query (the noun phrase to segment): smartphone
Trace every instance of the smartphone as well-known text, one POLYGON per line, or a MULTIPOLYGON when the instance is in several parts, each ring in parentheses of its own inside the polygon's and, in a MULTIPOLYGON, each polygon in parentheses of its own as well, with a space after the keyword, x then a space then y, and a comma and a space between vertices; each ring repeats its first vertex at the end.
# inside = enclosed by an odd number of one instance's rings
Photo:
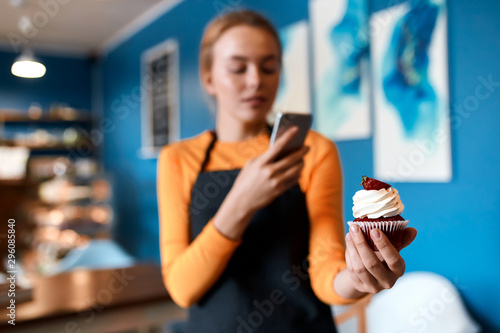
POLYGON ((295 150, 300 149, 303 145, 306 136, 311 124, 311 114, 293 113, 287 113, 281 112, 277 115, 271 135, 270 140, 270 146, 272 146, 279 136, 283 134, 287 129, 293 126, 297 126, 299 130, 297 134, 288 143, 283 149, 282 153, 278 157, 279 160, 282 157, 295 150))

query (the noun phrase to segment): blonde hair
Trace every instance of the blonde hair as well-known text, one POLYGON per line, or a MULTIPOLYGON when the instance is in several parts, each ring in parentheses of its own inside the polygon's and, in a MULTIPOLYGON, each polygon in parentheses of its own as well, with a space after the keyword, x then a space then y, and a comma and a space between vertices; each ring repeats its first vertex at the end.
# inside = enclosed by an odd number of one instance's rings
POLYGON ((247 25, 253 27, 262 29, 272 35, 277 44, 279 52, 279 59, 281 62, 282 50, 282 45, 278 33, 270 21, 260 14, 256 12, 248 10, 237 10, 216 18, 209 23, 205 29, 203 37, 201 42, 199 63, 200 65, 200 76, 203 77, 203 74, 211 70, 213 59, 213 47, 214 45, 224 32, 233 27, 241 25, 247 25))

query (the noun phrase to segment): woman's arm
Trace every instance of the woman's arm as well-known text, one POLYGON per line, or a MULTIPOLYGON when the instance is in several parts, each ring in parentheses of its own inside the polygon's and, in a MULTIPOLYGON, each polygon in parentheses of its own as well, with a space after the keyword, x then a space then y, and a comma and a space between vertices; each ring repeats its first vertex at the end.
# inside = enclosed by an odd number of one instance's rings
MULTIPOLYGON (((339 157, 335 145, 325 138, 321 138, 316 146, 317 150, 314 157, 309 186, 306 194, 311 226, 311 235, 309 260, 310 264, 309 272, 313 289, 318 297, 325 303, 343 305, 352 303, 369 293, 376 293, 383 289, 391 288, 399 277, 404 273, 405 262, 382 232, 378 238, 373 237, 381 252, 375 253, 370 249, 361 232, 355 233, 353 229, 346 235, 345 239, 347 250, 344 246, 344 235, 342 205, 342 177, 339 157)), ((403 247, 409 245, 416 236, 416 230, 408 227, 404 234, 403 247)))
POLYGON ((276 161, 277 157, 286 145, 298 131, 296 126, 293 126, 277 139, 274 145, 262 154, 248 161, 240 172, 221 207, 222 212, 218 212, 213 223, 220 232, 231 239, 240 239, 245 231, 252 216, 261 208, 266 206, 284 192, 297 183, 304 165, 303 158, 310 148, 304 147, 276 161), (239 219, 232 219, 235 215, 239 219))
MULTIPOLYGON (((312 132, 311 138, 314 149, 308 157, 310 162, 305 174, 310 174, 306 188, 306 198, 310 221, 309 272, 312 287, 317 297, 325 303, 343 305, 356 301, 357 296, 363 296, 348 292, 347 286, 342 284, 340 289, 333 288, 333 281, 342 275, 346 265, 345 257, 343 211, 342 206, 342 176, 340 160, 335 144, 318 133, 312 132)), ((346 282, 342 278, 340 282, 346 282)))
POLYGON ((224 270, 232 255, 241 242, 236 240, 231 240, 224 236, 214 227, 213 222, 215 217, 210 220, 202 231, 191 244, 189 230, 189 196, 182 181, 183 177, 183 168, 175 150, 166 147, 161 151, 158 161, 158 202, 160 221, 160 249, 163 281, 172 299, 179 305, 183 307, 188 307, 195 303, 217 280, 224 270))
MULTIPOLYGON (((384 289, 390 289, 400 277, 404 274, 405 268, 405 262, 399 253, 384 234, 384 233, 377 229, 371 230, 371 236, 379 250, 378 252, 374 252, 368 245, 363 235, 358 226, 352 225, 346 237, 347 250, 346 254, 347 268, 340 272, 337 276, 334 282, 334 287, 338 294, 348 298, 356 298, 367 293, 377 293, 384 289)), ((402 248, 407 246, 416 238, 416 229, 412 228, 406 228, 403 237, 402 248)))
POLYGON ((273 146, 260 156, 246 163, 236 179, 234 184, 215 215, 207 224, 200 234, 190 243, 189 226, 189 194, 184 192, 186 186, 182 183, 183 169, 175 150, 167 147, 161 151, 158 162, 158 202, 160 218, 160 248, 162 263, 162 273, 165 285, 173 300, 182 307, 188 307, 198 301, 218 279, 226 267, 235 250, 241 242, 241 238, 255 212, 267 204, 296 183, 303 165, 302 158, 309 151, 306 147, 276 162, 272 162, 297 131, 286 131, 273 146))

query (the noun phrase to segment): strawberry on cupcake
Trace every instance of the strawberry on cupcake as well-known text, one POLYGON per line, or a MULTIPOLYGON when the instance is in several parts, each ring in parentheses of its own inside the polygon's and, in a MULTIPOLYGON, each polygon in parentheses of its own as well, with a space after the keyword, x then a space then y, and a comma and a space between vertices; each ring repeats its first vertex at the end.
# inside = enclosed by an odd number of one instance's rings
POLYGON ((398 191, 390 185, 375 179, 363 176, 362 181, 363 190, 357 191, 353 197, 353 209, 354 221, 349 221, 347 225, 357 224, 362 231, 369 246, 375 251, 378 249, 372 240, 370 234, 371 229, 377 228, 385 234, 398 251, 401 249, 404 230, 409 222, 400 215, 404 211, 404 206, 401 201, 398 191))

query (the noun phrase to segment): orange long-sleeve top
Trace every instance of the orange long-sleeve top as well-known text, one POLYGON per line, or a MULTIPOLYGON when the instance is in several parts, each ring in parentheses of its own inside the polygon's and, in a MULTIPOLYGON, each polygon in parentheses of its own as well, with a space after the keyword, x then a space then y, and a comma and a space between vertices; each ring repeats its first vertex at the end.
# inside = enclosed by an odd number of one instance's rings
MULTIPOLYGON (((167 145, 162 148, 158 161, 158 201, 160 221, 160 246, 162 275, 164 283, 173 300, 180 306, 186 308, 197 302, 219 278, 241 241, 229 240, 214 227, 212 218, 194 240, 190 241, 189 209, 191 198, 191 191, 197 178, 207 148, 212 138, 211 132, 207 130, 196 136, 167 145)), ((357 301, 343 298, 336 293, 333 287, 334 277, 346 266, 345 259, 344 232, 342 213, 342 179, 340 162, 335 144, 318 132, 310 129, 304 143, 310 147, 310 151, 304 156, 304 167, 298 184, 305 194, 310 223, 309 262, 309 273, 312 288, 317 297, 325 303, 343 305, 357 301)), ((248 139, 236 142, 226 142, 216 141, 205 171, 225 170, 242 168, 248 160, 265 152, 269 146, 269 134, 264 131, 248 139)))

